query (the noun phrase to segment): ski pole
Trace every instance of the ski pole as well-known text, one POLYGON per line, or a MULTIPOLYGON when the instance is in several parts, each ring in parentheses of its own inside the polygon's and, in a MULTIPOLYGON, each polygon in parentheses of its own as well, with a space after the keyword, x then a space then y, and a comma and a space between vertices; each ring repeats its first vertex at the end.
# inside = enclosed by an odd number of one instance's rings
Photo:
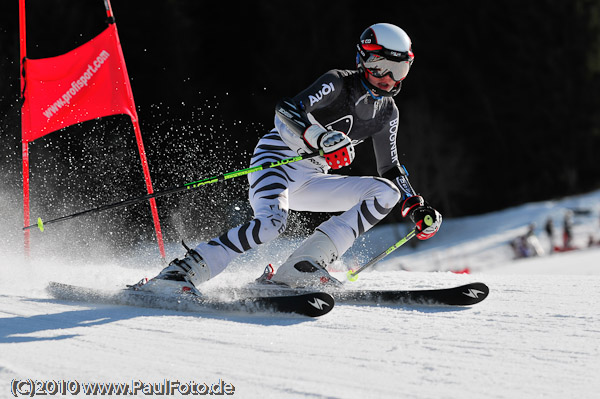
MULTIPOLYGON (((355 271, 350 269, 347 273, 348 280, 352 281, 356 281, 358 278, 358 274, 381 260, 394 251, 399 248, 411 239, 416 235, 416 230, 412 229, 406 236, 373 259, 355 271)), ((430 227, 433 222, 432 216, 427 215, 424 220, 425 224, 430 227)))
POLYGON ((23 231, 37 226, 42 233, 46 225, 75 218, 86 214, 97 213, 105 210, 123 207, 138 203, 153 198, 188 190, 196 189, 204 185, 222 182, 237 177, 246 175, 266 169, 273 168, 323 155, 323 150, 318 152, 287 158, 274 162, 269 162, 253 167, 226 173, 216 176, 205 178, 176 187, 173 187, 165 190, 118 202, 104 205, 72 214, 45 221, 40 218, 36 219, 38 223, 23 227, 23 231))

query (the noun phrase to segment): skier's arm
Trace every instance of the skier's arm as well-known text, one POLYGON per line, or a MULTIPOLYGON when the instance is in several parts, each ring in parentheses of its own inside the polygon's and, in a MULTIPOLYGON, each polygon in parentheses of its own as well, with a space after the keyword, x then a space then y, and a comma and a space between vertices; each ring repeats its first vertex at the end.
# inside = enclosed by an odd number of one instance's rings
POLYGON ((335 100, 341 91, 342 80, 336 71, 332 70, 323 75, 309 87, 293 98, 285 98, 279 101, 276 106, 276 118, 293 134, 301 138, 310 151, 323 151, 326 162, 331 168, 336 169, 349 165, 354 160, 354 151, 352 143, 348 136, 343 132, 327 130, 318 123, 312 123, 308 116, 308 112, 328 106, 335 100))
POLYGON ((303 109, 309 114, 316 110, 329 107, 331 105, 345 92, 344 87, 344 81, 342 77, 345 72, 338 70, 330 70, 321 76, 309 86, 294 97, 296 102, 301 104, 303 109))
MULTIPOLYGON (((276 115, 287 127, 291 132, 300 137, 303 137, 306 130, 313 125, 301 104, 290 98, 283 98, 277 103, 275 111, 276 111, 276 115)), ((324 131, 326 129, 320 128, 324 131)))
POLYGON ((355 154, 352 143, 348 136, 342 132, 336 131, 328 131, 318 124, 311 124, 306 113, 300 104, 291 99, 284 98, 277 103, 276 110, 277 118, 294 134, 302 138, 306 146, 312 151, 322 151, 328 165, 333 169, 338 169, 342 167, 350 165, 354 158, 355 154))
POLYGON ((427 203, 421 195, 416 194, 408 179, 408 173, 403 165, 396 168, 391 169, 381 176, 394 182, 399 189, 402 195, 400 202, 402 203, 401 210, 402 217, 408 217, 415 223, 416 237, 423 240, 430 238, 438 232, 442 222, 442 218, 441 214, 427 203))
POLYGON ((380 131, 373 135, 372 139, 379 175, 394 182, 402 194, 402 201, 409 197, 417 195, 412 187, 408 179, 408 173, 404 166, 399 163, 397 146, 396 142, 397 138, 399 117, 397 108, 393 106, 389 120, 385 123, 380 131))
POLYGON ((403 165, 399 167, 391 169, 381 176, 393 181, 399 189, 402 195, 400 202, 402 203, 401 210, 402 217, 408 217, 415 223, 416 237, 423 240, 430 238, 436 234, 440 227, 442 222, 442 218, 441 214, 427 203, 421 195, 416 194, 408 179, 408 173, 403 165))
POLYGON ((380 175, 382 177, 392 181, 398 188, 402 196, 400 201, 403 201, 408 198, 417 195, 415 191, 411 185, 408 178, 409 174, 404 165, 400 165, 393 167, 386 172, 380 175))
POLYGON ((442 215, 427 203, 422 196, 418 195, 410 184, 406 168, 398 162, 396 139, 398 123, 398 116, 397 109, 394 109, 393 117, 384 130, 373 136, 373 142, 380 176, 393 181, 398 188, 402 196, 400 202, 402 203, 401 210, 402 217, 408 217, 415 223, 416 237, 423 240, 430 238, 438 232, 442 222, 442 215))
MULTIPOLYGON (((305 132, 313 123, 309 118, 308 114, 317 109, 327 107, 336 100, 342 91, 343 81, 336 70, 331 70, 321 76, 309 86, 293 98, 284 98, 279 101, 276 106, 276 115, 294 134, 300 137, 304 137, 305 132)), ((321 127, 324 132, 326 130, 321 127)))

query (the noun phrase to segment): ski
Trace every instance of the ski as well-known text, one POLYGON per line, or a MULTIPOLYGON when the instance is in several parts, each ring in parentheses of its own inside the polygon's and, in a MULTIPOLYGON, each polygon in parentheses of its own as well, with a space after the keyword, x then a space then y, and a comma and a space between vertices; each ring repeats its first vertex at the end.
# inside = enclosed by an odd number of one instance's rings
MULTIPOLYGON (((371 305, 421 305, 468 306, 474 305, 484 300, 489 295, 489 288, 484 283, 476 282, 468 284, 449 288, 418 290, 364 290, 327 288, 327 291, 338 304, 371 305)), ((262 283, 235 290, 238 295, 273 295, 292 290, 288 287, 262 283)), ((294 292, 301 292, 300 289, 294 292)))
POLYGON ((385 305, 401 305, 405 304, 428 305, 467 306, 474 305, 484 300, 489 295, 489 288, 483 283, 478 282, 450 288, 419 290, 353 290, 330 292, 337 302, 343 304, 362 304, 385 305))
POLYGON ((55 299, 89 303, 130 306, 200 313, 209 311, 228 312, 261 313, 270 312, 296 314, 311 317, 318 317, 326 314, 334 308, 335 301, 330 294, 322 292, 295 292, 291 291, 282 295, 238 296, 227 299, 221 297, 199 296, 187 294, 169 296, 157 294, 147 291, 128 289, 112 291, 101 290, 54 282, 50 282, 46 291, 55 299))

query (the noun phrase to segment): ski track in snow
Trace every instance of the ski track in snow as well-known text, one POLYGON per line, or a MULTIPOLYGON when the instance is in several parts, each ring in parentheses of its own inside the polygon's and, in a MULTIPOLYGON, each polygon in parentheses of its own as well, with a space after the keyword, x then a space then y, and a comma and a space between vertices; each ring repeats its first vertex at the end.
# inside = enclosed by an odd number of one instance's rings
MULTIPOLYGON (((353 288, 421 289, 452 286, 480 280, 490 287, 490 296, 478 305, 463 308, 410 306, 381 307, 337 305, 329 314, 317 319, 275 314, 199 314, 119 306, 81 304, 50 299, 43 289, 50 280, 111 289, 154 273, 159 269, 133 269, 110 263, 80 266, 44 260, 27 264, 18 258, 5 258, 0 269, 0 398, 11 397, 11 380, 20 379, 90 382, 158 383, 166 380, 212 384, 222 380, 235 386, 234 398, 447 398, 480 397, 491 398, 600 398, 600 247, 519 261, 490 257, 490 268, 474 255, 470 262, 477 265, 475 274, 387 270, 402 264, 426 270, 427 251, 389 258, 382 268, 362 273, 353 288)), ((235 267, 207 284, 210 290, 250 281, 261 273, 261 265, 246 271, 235 267)), ((461 238, 460 244, 472 254, 489 253, 491 237, 473 235, 471 239, 461 238)), ((505 212, 497 217, 507 224, 505 212)), ((465 222, 465 231, 473 226, 465 222)), ((439 240, 446 246, 447 237, 439 240)))

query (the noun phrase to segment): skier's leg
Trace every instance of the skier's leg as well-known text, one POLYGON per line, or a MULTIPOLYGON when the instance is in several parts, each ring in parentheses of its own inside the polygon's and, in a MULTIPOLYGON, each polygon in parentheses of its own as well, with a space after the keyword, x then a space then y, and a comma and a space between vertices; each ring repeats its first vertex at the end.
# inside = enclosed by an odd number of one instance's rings
MULTIPOLYGON (((180 291, 184 286, 193 291, 195 285, 214 277, 223 271, 229 263, 242 253, 274 239, 285 230, 288 214, 288 183, 290 179, 289 174, 293 172, 292 165, 254 172, 248 176, 250 185, 249 198, 255 214, 254 219, 230 230, 222 235, 188 250, 185 257, 181 260, 175 259, 157 276, 144 285, 144 289, 158 291, 165 287, 165 291, 180 291)), ((282 145, 278 135, 272 133, 263 137, 260 141, 251 160, 251 167, 270 161, 276 161, 296 155, 282 145)))
POLYGON ((375 177, 337 176, 325 175, 317 179, 312 179, 300 190, 296 191, 290 201, 290 209, 299 210, 309 209, 315 212, 344 212, 340 215, 334 216, 321 224, 317 229, 329 236, 338 250, 339 256, 343 255, 352 245, 355 239, 381 221, 394 207, 401 198, 399 190, 393 183, 386 179, 375 177))
MULTIPOLYGON (((262 244, 271 241, 284 232, 287 224, 289 206, 288 201, 289 185, 295 181, 292 177, 297 169, 292 165, 258 171, 248 175, 249 189, 249 200, 254 212, 254 219, 230 230, 224 234, 205 243, 200 243, 195 250, 203 257, 210 269, 212 277, 222 272, 231 261, 241 254, 262 244)), ((269 162, 273 162, 296 155, 281 140, 277 132, 271 132, 263 137, 259 142, 252 157, 250 167, 255 166, 269 162)))
POLYGON ((300 246, 293 252, 270 279, 273 282, 287 285, 291 287, 301 287, 326 284, 327 285, 340 285, 340 282, 334 278, 327 272, 326 267, 338 258, 338 251, 332 241, 327 235, 317 229, 313 234, 303 241, 300 246))
MULTIPOLYGON (((272 240, 278 236, 285 230, 288 216, 287 188, 279 187, 279 183, 273 183, 276 179, 269 177, 262 181, 267 185, 274 185, 278 186, 267 190, 270 198, 263 198, 259 200, 251 201, 255 214, 252 220, 228 231, 222 235, 204 243, 200 243, 195 249, 209 266, 211 273, 211 278, 222 272, 230 262, 246 251, 257 247, 272 240)), ((255 190, 250 189, 251 195, 255 190)), ((259 189, 265 186, 259 185, 259 189)))
POLYGON ((345 212, 338 216, 334 216, 319 226, 314 233, 301 244, 280 267, 272 278, 272 281, 293 286, 301 286, 337 282, 329 274, 325 268, 347 250, 358 236, 371 228, 386 216, 400 199, 400 193, 394 184, 385 179, 365 177, 347 177, 318 174, 290 196, 290 208, 296 210, 309 210, 317 212, 345 212))

